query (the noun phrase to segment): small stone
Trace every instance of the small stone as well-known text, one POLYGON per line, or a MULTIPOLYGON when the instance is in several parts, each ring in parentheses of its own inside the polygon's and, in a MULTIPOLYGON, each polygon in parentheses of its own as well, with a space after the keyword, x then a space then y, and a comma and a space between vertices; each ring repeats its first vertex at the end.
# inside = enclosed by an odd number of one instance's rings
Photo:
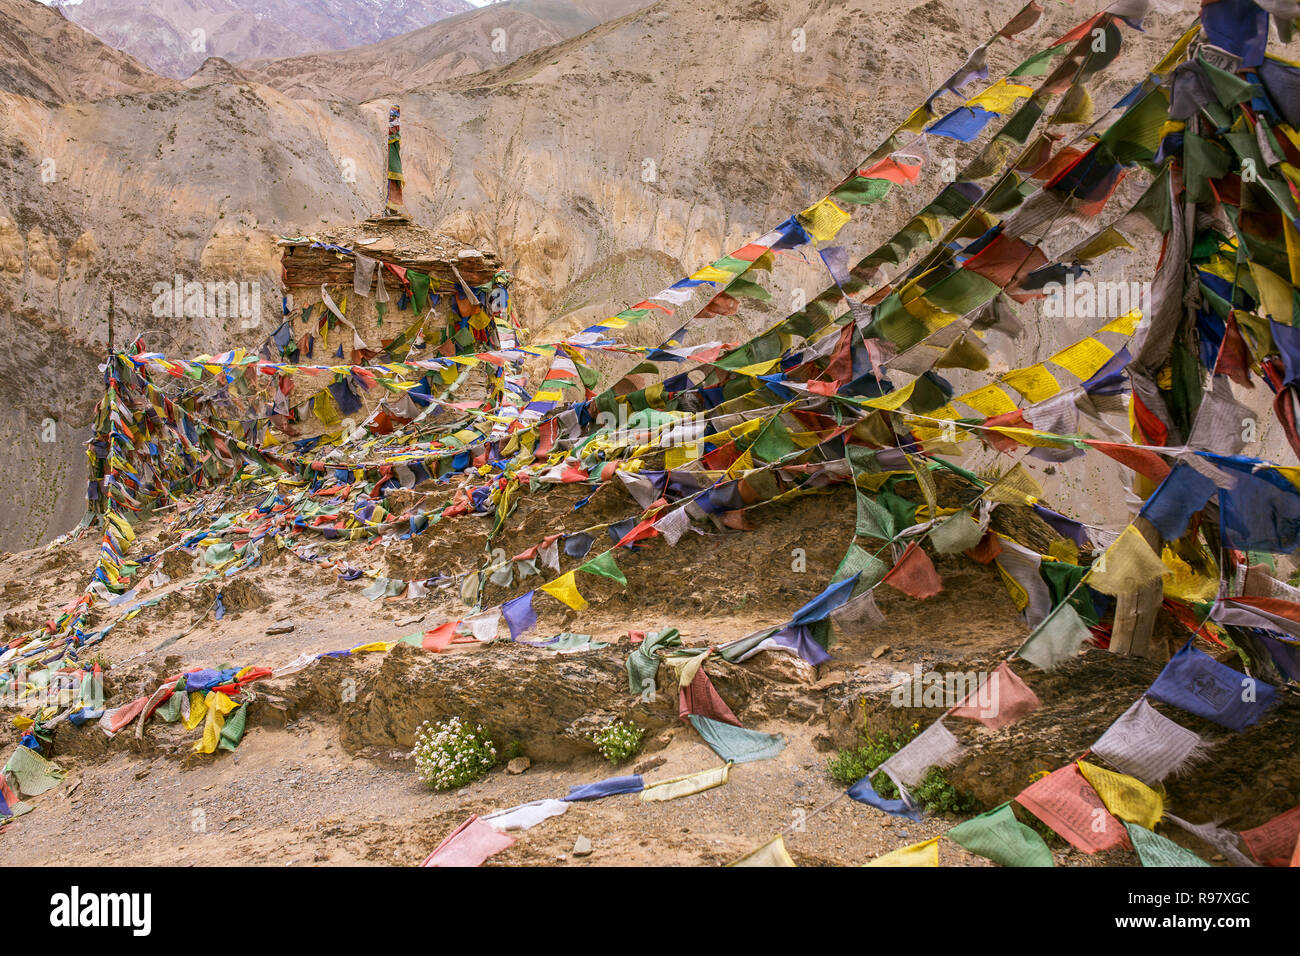
POLYGON ((877 659, 890 650, 890 645, 880 645, 874 649, 871 655, 873 659, 877 659))
POLYGON ((508 763, 506 768, 508 773, 517 775, 522 773, 529 769, 531 762, 530 758, 524 756, 511 759, 508 763))
POLYGON ((593 846, 590 839, 584 836, 579 836, 575 842, 575 844, 571 852, 576 857, 585 857, 590 856, 593 852, 593 846))
POLYGON ((281 619, 273 624, 265 630, 265 634, 270 635, 289 633, 295 630, 295 622, 291 619, 281 619))

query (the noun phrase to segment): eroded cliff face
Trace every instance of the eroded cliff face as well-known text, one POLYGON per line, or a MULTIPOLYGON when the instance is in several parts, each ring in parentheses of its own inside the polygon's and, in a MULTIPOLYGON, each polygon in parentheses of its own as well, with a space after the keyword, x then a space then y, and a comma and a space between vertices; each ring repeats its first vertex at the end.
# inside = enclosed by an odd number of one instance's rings
MULTIPOLYGON (((532 333, 545 342, 613 313, 738 246, 826 193, 1021 3, 1003 0, 973 8, 936 0, 861 0, 857 2, 726 0, 705 10, 686 0, 662 0, 558 44, 530 52, 503 67, 406 90, 401 96, 408 207, 418 223, 497 253, 516 274, 519 304, 532 333)), ((181 90, 154 76, 148 91, 70 92, 53 104, 12 83, 0 91, 0 329, 11 345, 0 357, 0 380, 7 410, 0 478, 10 495, 0 546, 30 545, 67 527, 80 505, 32 508, 44 488, 76 503, 84 498, 79 436, 102 386, 97 366, 108 341, 108 292, 113 292, 116 342, 146 330, 149 347, 181 355, 260 343, 275 326, 280 294, 274 235, 309 233, 327 223, 352 222, 376 212, 383 185, 383 133, 390 97, 355 102, 294 97, 214 67, 208 81, 181 90), (152 314, 155 284, 187 279, 258 283, 263 295, 262 326, 246 329, 238 318, 160 319, 152 314), (32 422, 59 422, 56 441, 41 442, 32 422)), ((699 330, 704 340, 753 334, 788 312, 798 288, 812 295, 827 284, 823 268, 786 255, 774 276, 774 303, 699 330)), ((1094 96, 1099 104, 1116 101, 1184 28, 1181 18, 1150 17, 1144 34, 1125 31, 1125 53, 1094 96)), ((854 251, 870 248, 942 187, 936 179, 858 213, 842 238, 854 251)), ((1051 7, 1037 26, 995 52, 995 77, 1087 16, 1090 10, 1051 7)), ((685 320, 680 315, 630 331, 631 341, 657 341, 685 320)), ((88 82, 75 65, 62 61, 49 87, 75 91, 88 82)), ((404 89, 401 68, 384 82, 367 73, 368 88, 404 89)), ((0 0, 30 18, 33 0, 0 0)), ((1059 345, 1050 333, 1029 347, 1045 350, 1059 345)), ((948 154, 945 141, 930 146, 935 160, 948 154)))

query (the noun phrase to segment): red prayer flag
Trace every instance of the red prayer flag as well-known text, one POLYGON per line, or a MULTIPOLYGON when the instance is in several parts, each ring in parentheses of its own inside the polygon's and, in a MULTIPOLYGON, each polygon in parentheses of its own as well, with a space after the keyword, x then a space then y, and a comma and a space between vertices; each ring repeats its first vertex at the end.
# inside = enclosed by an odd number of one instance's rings
POLYGON ((890 571, 882 579, 882 583, 886 583, 903 593, 918 599, 925 599, 942 592, 942 583, 927 553, 912 540, 908 545, 903 555, 890 571))
POLYGON ((1091 854, 1118 846, 1129 846, 1126 830, 1122 822, 1109 813, 1100 797, 1079 770, 1076 764, 1071 763, 1036 781, 1014 799, 1083 853, 1091 854))
POLYGON ((701 665, 690 685, 679 690, 679 716, 684 721, 693 714, 738 726, 743 726, 717 691, 701 665))
POLYGON ((423 648, 435 653, 441 652, 451 643, 457 627, 462 623, 458 620, 445 623, 433 629, 426 631, 422 643, 423 648))
POLYGON ((422 863, 421 867, 478 867, 489 857, 511 846, 516 840, 514 836, 499 832, 479 819, 477 815, 472 815, 434 850, 422 863))
POLYGON ((1252 829, 1239 832, 1241 838, 1256 861, 1265 866, 1288 866, 1295 857, 1297 843, 1300 839, 1300 806, 1297 806, 1252 829))
POLYGON ((951 711, 951 716, 973 719, 992 729, 997 730, 1009 725, 1041 706, 1039 699, 1004 660, 989 676, 984 686, 975 691, 951 711))

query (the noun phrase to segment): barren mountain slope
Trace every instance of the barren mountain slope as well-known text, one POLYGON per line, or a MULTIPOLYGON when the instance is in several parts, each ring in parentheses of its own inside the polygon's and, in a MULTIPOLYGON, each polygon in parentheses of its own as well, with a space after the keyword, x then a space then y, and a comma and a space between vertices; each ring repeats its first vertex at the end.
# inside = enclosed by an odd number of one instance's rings
POLYGON ((107 47, 53 10, 34 0, 0 0, 0 89, 47 102, 93 99, 122 93, 171 89, 175 84, 156 76, 132 56, 107 47))
POLYGON ((394 37, 474 8, 465 0, 230 0, 54 0, 54 4, 74 21, 110 45, 132 53, 161 74, 183 79, 199 67, 209 55, 234 60, 262 56, 292 56, 315 50, 338 49, 394 37))
MULTIPOLYGON (((494 250, 514 270, 527 323, 544 340, 624 307, 737 246, 824 194, 1021 3, 1003 0, 975 9, 942 2, 801 0, 778 7, 759 0, 726 0, 704 14, 690 0, 662 0, 652 6, 494 70, 407 92, 402 99, 408 206, 419 223, 494 250)), ((387 100, 356 104, 295 100, 265 86, 216 84, 60 106, 0 93, 0 333, 15 345, 0 358, 0 398, 17 412, 5 419, 0 473, 16 500, 5 502, 0 540, 11 547, 66 528, 84 494, 78 434, 101 390, 95 367, 106 344, 108 293, 114 291, 117 343, 129 333, 162 328, 149 345, 179 354, 258 343, 273 329, 278 298, 274 235, 307 233, 327 222, 352 222, 374 212, 381 188, 387 100), (178 276, 262 283, 263 326, 244 330, 236 322, 175 323, 151 317, 152 286, 178 276), (35 174, 48 158, 59 171, 54 183, 35 174), (58 420, 56 441, 42 442, 45 419, 58 420)), ((1096 98, 1113 103, 1183 28, 1182 19, 1152 17, 1144 34, 1125 31, 1125 51, 1096 98)), ((824 272, 785 256, 774 307, 713 324, 699 334, 720 338, 764 327, 791 302, 791 276, 814 291, 826 285, 824 272)), ((937 192, 941 184, 925 182, 859 214, 843 239, 860 250, 937 192)), ((1040 24, 994 56, 995 77, 1094 11, 1085 7, 1051 6, 1040 24)), ((649 325, 633 334, 653 338, 665 329, 649 325)))
POLYGON ((364 46, 279 59, 255 59, 237 65, 250 79, 266 83, 294 97, 359 101, 502 66, 525 53, 544 48, 649 5, 651 0, 511 0, 448 19, 390 40, 364 46))

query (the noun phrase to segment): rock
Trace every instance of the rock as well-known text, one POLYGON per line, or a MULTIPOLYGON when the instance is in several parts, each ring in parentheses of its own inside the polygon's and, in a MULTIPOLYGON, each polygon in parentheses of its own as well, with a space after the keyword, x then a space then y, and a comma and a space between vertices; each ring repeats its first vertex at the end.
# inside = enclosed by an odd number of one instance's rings
POLYGON ((575 842, 572 852, 574 857, 585 857, 590 856, 593 852, 593 846, 590 839, 584 836, 579 836, 575 842))
POLYGON ((642 775, 660 767, 667 763, 667 758, 662 755, 657 755, 642 760, 635 765, 632 771, 635 774, 642 775))
POLYGON ((890 645, 880 645, 873 650, 871 655, 874 660, 879 658, 890 650, 890 645))
POLYGON ((291 619, 283 619, 277 621, 265 630, 265 634, 269 635, 273 635, 289 633, 295 630, 295 622, 291 619))
POLYGON ((511 774, 521 774, 531 767, 531 761, 527 756, 522 756, 511 759, 507 765, 507 772, 511 774))

